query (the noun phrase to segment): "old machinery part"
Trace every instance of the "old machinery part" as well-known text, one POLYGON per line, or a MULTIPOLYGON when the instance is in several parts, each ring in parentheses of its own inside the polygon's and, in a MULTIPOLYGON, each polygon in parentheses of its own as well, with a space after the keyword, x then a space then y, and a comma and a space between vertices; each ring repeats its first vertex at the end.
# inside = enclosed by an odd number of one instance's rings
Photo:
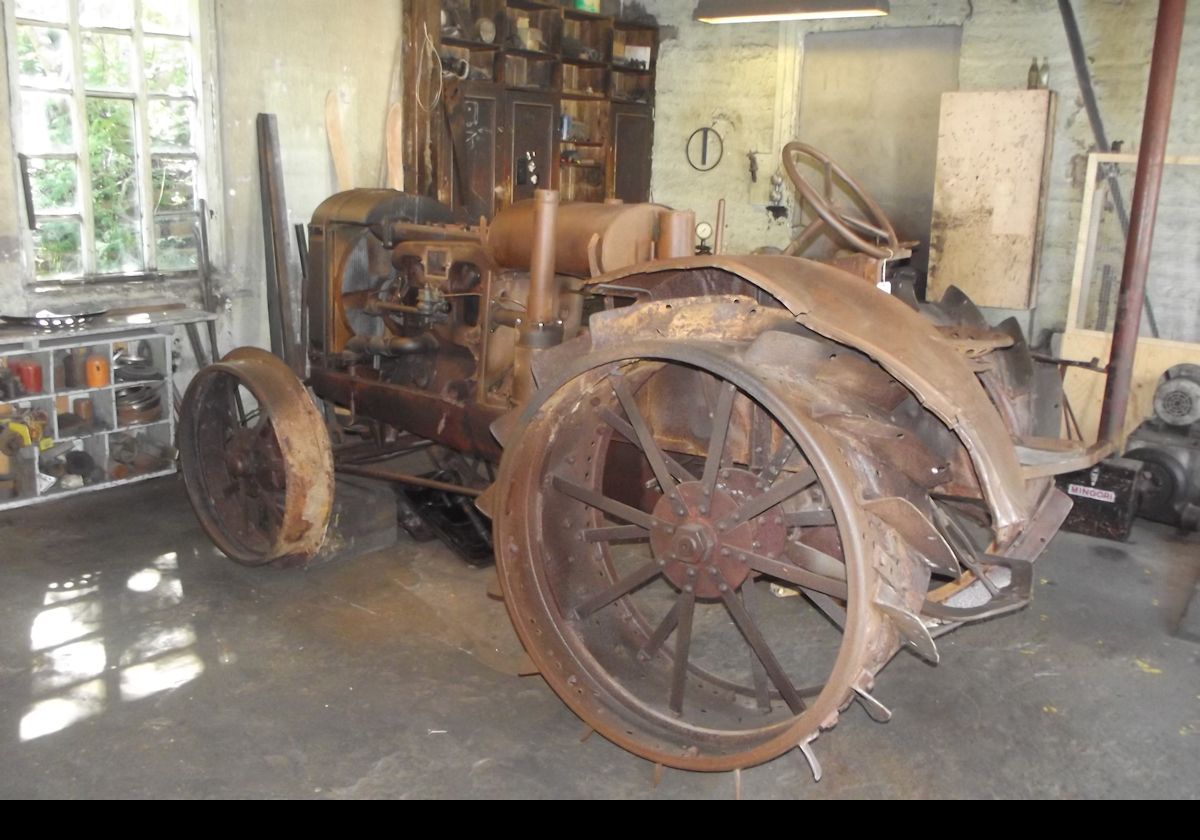
POLYGON ((1188 530, 1200 529, 1200 439, 1170 434, 1142 426, 1131 435, 1125 458, 1142 462, 1142 480, 1137 511, 1139 516, 1151 520, 1179 526, 1188 530))
POLYGON ((880 205, 865 190, 860 184, 826 154, 811 146, 800 142, 791 142, 784 147, 783 165, 794 186, 811 208, 816 216, 797 236, 785 251, 793 256, 802 253, 815 238, 827 228, 857 251, 877 259, 889 259, 901 256, 904 251, 893 226, 880 205), (849 211, 838 209, 834 203, 834 189, 840 185, 844 186, 855 203, 866 208, 869 217, 865 220, 849 211), (823 176, 823 190, 817 190, 802 174, 796 162, 797 155, 811 159, 820 165, 823 176))
POLYGON ((1088 469, 1057 476, 1055 484, 1073 500, 1072 509, 1063 524, 1063 530, 1123 542, 1129 538, 1141 501, 1141 490, 1146 485, 1145 474, 1146 465, 1136 456, 1121 458, 1109 458, 1088 469))
POLYGON ((297 562, 311 557, 322 545, 331 510, 334 486, 332 448, 321 416, 303 385, 280 359, 258 348, 240 348, 197 373, 185 394, 179 429, 181 466, 190 500, 207 534, 226 555, 246 565, 297 562))
POLYGON ((1138 512, 1143 518, 1180 526, 1189 530, 1200 528, 1200 365, 1180 364, 1166 371, 1155 392, 1152 417, 1135 430, 1127 443, 1125 457, 1141 461, 1143 465, 1138 512))
POLYGON ((654 762, 692 770, 729 770, 759 763, 814 739, 852 698, 870 696, 876 673, 904 643, 937 659, 927 623, 963 621, 1017 609, 1028 601, 1030 576, 1028 560, 980 552, 939 499, 971 496, 972 473, 957 445, 912 396, 880 367, 838 344, 797 329, 786 311, 740 297, 657 300, 593 316, 591 333, 550 352, 539 370, 545 384, 506 440, 499 479, 480 504, 494 515, 497 562, 508 608, 522 641, 551 687, 591 726, 616 743, 654 762), (978 609, 926 601, 932 580, 953 581, 968 567, 988 607, 978 609), (773 598, 771 586, 803 597, 773 598))
POLYGON ((346 351, 351 357, 374 356, 402 357, 436 352, 439 346, 437 340, 428 333, 413 337, 391 336, 354 336, 347 342, 346 351))
POLYGON ((1200 365, 1182 364, 1173 367, 1167 371, 1162 382, 1157 386, 1153 403, 1154 416, 1163 423, 1175 427, 1188 427, 1200 424, 1200 365))
POLYGON ((156 422, 162 418, 163 411, 160 386, 149 384, 139 384, 115 389, 115 402, 118 423, 122 426, 138 425, 156 422))
POLYGON ((660 232, 656 244, 656 258, 661 259, 670 259, 695 255, 695 214, 690 211, 665 211, 660 214, 659 221, 660 232))
MULTIPOLYGON (((559 274, 587 277, 614 271, 646 261, 652 258, 658 217, 664 208, 646 204, 591 204, 579 202, 563 204, 558 208, 555 219, 555 271, 559 274)), ((532 257, 535 201, 529 200, 516 203, 497 214, 487 230, 487 244, 497 263, 503 267, 529 270, 532 257)))

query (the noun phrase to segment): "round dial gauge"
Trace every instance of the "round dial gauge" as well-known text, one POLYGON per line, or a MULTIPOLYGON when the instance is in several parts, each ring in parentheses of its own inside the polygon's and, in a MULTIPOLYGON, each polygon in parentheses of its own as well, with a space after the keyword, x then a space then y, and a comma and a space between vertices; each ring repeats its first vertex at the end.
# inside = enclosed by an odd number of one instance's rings
POLYGON ((713 233, 713 228, 711 224, 707 222, 700 222, 696 227, 696 235, 701 240, 706 240, 712 237, 713 233))

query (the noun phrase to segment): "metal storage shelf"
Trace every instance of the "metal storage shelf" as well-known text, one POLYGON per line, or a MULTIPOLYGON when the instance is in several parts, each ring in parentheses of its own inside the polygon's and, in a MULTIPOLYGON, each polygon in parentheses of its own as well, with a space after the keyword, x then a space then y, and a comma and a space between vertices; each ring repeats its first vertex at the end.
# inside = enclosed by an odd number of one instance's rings
POLYGON ((33 360, 42 366, 43 392, 0 401, 0 427, 25 407, 44 413, 46 419, 42 435, 55 445, 70 444, 73 451, 86 451, 105 477, 79 487, 64 486, 61 479, 43 489, 48 480, 39 466, 37 480, 31 482, 29 468, 20 482, 15 472, 21 468, 18 456, 0 456, 0 481, 15 482, 11 492, 22 491, 20 496, 0 492, 0 510, 17 508, 172 474, 177 470, 172 451, 175 419, 171 387, 172 367, 172 335, 175 326, 211 318, 209 314, 188 310, 177 310, 154 317, 133 319, 144 324, 140 327, 120 317, 71 331, 39 332, 28 330, 0 330, 0 365, 6 366, 10 360, 33 360), (145 384, 159 389, 162 411, 160 419, 125 426, 118 420, 116 398, 119 390, 145 384), (108 381, 100 386, 65 384, 64 356, 80 350, 98 354, 108 360, 108 381), (129 437, 141 438, 164 451, 161 464, 138 472, 113 460, 114 448, 125 444, 129 437), (116 378, 113 358, 118 347, 136 351, 139 345, 147 352, 150 369, 142 372, 148 378, 124 381, 116 378), (74 427, 60 428, 63 415, 73 412, 79 399, 92 399, 93 422, 76 433, 74 427))

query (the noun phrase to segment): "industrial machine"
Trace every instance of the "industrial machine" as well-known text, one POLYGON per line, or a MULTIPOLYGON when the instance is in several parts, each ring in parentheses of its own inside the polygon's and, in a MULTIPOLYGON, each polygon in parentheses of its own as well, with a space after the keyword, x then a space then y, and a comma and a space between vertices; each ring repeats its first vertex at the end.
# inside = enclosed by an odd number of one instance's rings
POLYGON ((1181 364, 1165 372, 1156 389, 1153 405, 1153 416, 1135 430, 1128 440, 1125 457, 1142 462, 1143 481, 1140 486, 1139 515, 1151 520, 1177 525, 1188 530, 1200 529, 1200 365, 1181 364))
POLYGON ((901 286, 889 295, 872 282, 901 246, 879 206, 853 186, 855 211, 831 202, 836 171, 825 165, 826 190, 803 185, 819 220, 879 264, 853 273, 794 255, 693 255, 694 214, 647 204, 563 204, 549 191, 503 211, 488 225, 466 226, 431 200, 385 190, 353 190, 327 199, 311 220, 306 325, 302 382, 284 362, 260 349, 240 348, 197 374, 185 397, 179 444, 188 491, 203 526, 226 555, 248 564, 301 562, 323 543, 337 469, 472 498, 492 521, 498 578, 517 633, 546 682, 588 725, 622 747, 655 763, 693 770, 738 770, 799 747, 820 775, 810 744, 855 699, 877 720, 891 716, 874 692, 876 674, 903 646, 936 663, 936 637, 961 624, 1020 609, 1030 598, 1032 564, 1071 507, 1052 475, 1091 464, 1100 456, 1058 439, 1057 374, 1036 366, 1014 321, 992 329, 966 297, 952 290, 940 303, 921 303, 901 286), (372 463, 418 446, 433 447, 446 468, 435 476, 397 472, 372 463))

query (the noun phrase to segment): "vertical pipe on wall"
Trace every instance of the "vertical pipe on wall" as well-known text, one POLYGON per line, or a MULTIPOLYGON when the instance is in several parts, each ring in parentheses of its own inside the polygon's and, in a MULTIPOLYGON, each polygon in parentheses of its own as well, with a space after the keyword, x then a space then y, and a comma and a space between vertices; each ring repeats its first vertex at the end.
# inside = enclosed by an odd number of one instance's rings
POLYGON ((1151 59, 1146 106, 1130 216, 1130 222, 1099 431, 1100 440, 1122 442, 1140 326, 1176 78, 1187 0, 1160 0, 1153 53, 1151 59))

